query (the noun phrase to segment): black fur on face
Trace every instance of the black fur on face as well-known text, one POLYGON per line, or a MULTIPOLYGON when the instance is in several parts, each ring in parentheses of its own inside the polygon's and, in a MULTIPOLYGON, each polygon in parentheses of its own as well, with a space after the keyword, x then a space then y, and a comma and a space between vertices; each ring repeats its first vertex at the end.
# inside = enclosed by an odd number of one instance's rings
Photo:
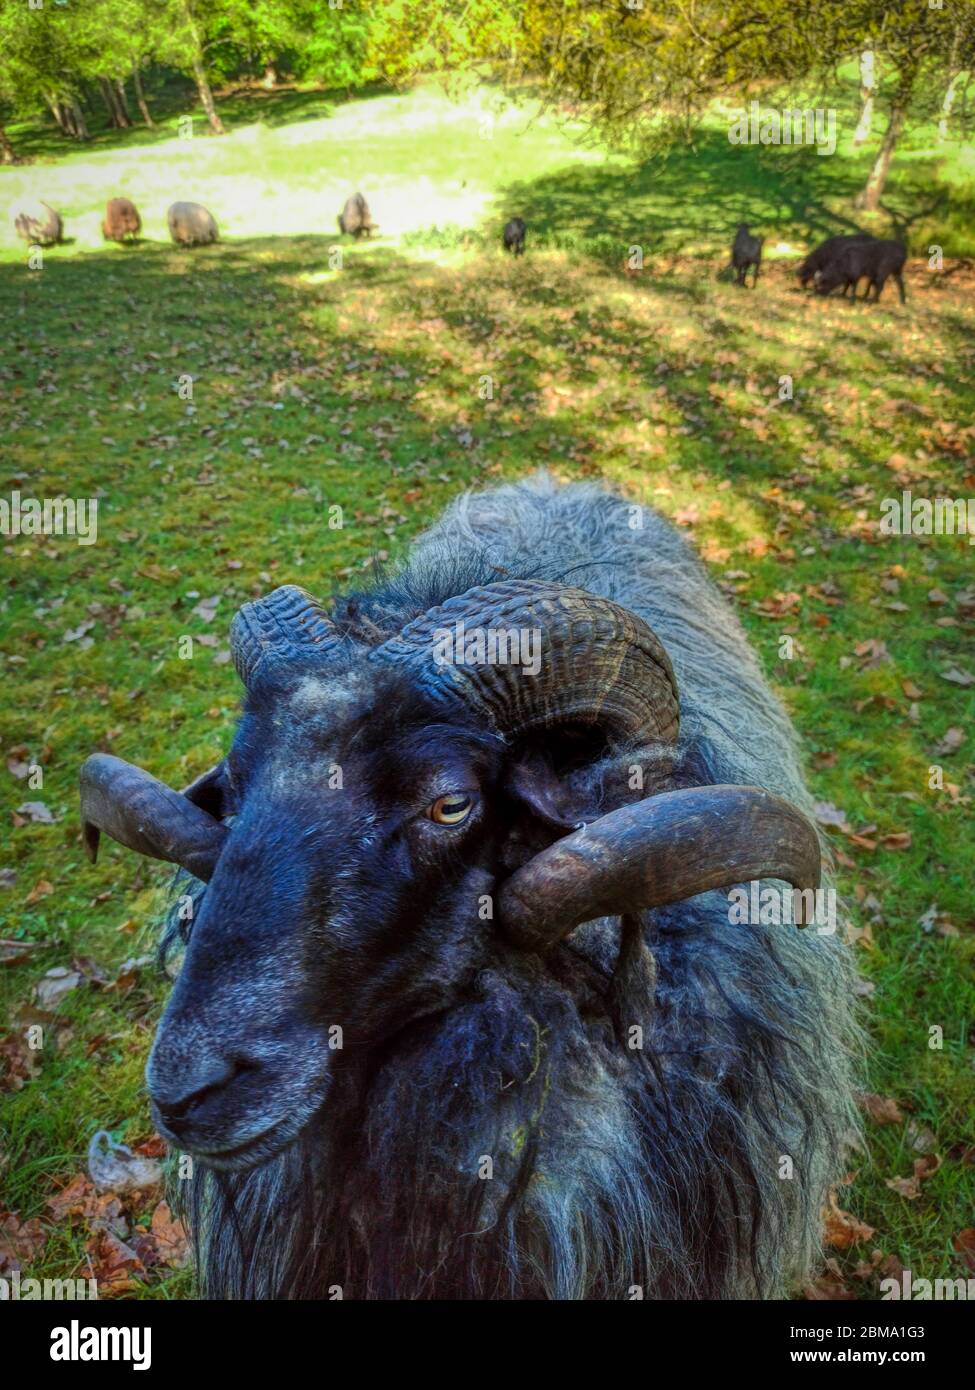
POLYGON ((331 674, 297 669, 288 691, 249 702, 219 783, 200 793, 232 819, 232 832, 191 924, 183 966, 160 1027, 147 1071, 156 1124, 167 1138, 216 1168, 239 1169, 265 1160, 291 1141, 324 1105, 347 1060, 381 1045, 411 1023, 463 1004, 478 973, 496 967, 510 953, 493 920, 494 890, 501 879, 584 817, 628 798, 612 761, 592 762, 599 737, 565 734, 540 744, 510 743, 465 719, 463 710, 434 708, 403 677, 360 664, 331 674), (439 823, 430 814, 443 806, 459 823, 439 823))

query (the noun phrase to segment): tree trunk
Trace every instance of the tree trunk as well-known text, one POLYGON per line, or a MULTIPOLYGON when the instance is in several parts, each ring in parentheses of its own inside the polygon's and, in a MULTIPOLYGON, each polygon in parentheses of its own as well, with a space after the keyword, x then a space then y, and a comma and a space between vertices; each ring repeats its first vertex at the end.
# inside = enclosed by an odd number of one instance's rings
POLYGON ((154 128, 154 123, 146 101, 139 71, 137 66, 132 72, 133 84, 140 113, 145 124, 149 128, 154 128))
POLYGON ((83 141, 87 140, 91 137, 83 114, 79 104, 76 98, 71 97, 68 102, 73 121, 76 138, 83 141))
POLYGON ((265 64, 264 74, 261 86, 269 90, 274 88, 277 84, 279 80, 274 61, 270 61, 265 64))
POLYGON ((0 123, 0 155, 2 155, 2 163, 8 165, 17 163, 17 158, 15 150, 9 139, 5 130, 4 126, 0 123))
POLYGON ((856 199, 856 207, 866 211, 876 210, 883 193, 896 143, 903 126, 906 113, 907 92, 902 92, 895 97, 886 131, 879 151, 869 176, 863 189, 856 199))
POLYGON ((108 79, 99 76, 98 81, 101 94, 109 119, 112 128, 119 128, 119 119, 113 92, 108 79))
POLYGON ((853 145, 856 149, 870 137, 876 90, 875 52, 870 48, 864 48, 860 55, 860 94, 862 103, 860 116, 853 138, 853 145))
POLYGON ((111 78, 105 78, 105 90, 113 115, 114 125, 119 129, 125 129, 132 125, 120 98, 115 80, 111 78))
POLYGON ((58 127, 62 134, 66 134, 63 116, 59 103, 55 97, 49 93, 43 91, 42 95, 58 127))
POLYGON ((203 50, 199 32, 189 0, 183 0, 183 10, 186 17, 193 45, 192 68, 200 99, 212 130, 216 134, 225 134, 225 128, 217 112, 211 88, 207 78, 203 58, 203 50))
POLYGON ((193 64, 194 76, 201 102, 205 111, 211 128, 215 134, 225 134, 225 128, 216 109, 211 89, 207 78, 201 56, 194 56, 193 64))
POLYGON ((959 80, 962 74, 959 68, 959 61, 958 56, 961 37, 961 25, 957 24, 954 30, 948 64, 948 83, 942 105, 938 128, 938 143, 944 143, 948 137, 948 123, 954 104, 959 80))
POLYGON ((133 123, 129 112, 125 90, 124 81, 119 78, 114 78, 112 82, 121 119, 125 128, 131 128, 133 123))
POLYGON ((938 126, 938 141, 943 144, 948 138, 948 124, 957 94, 958 85, 962 78, 966 75, 964 71, 952 73, 946 90, 938 126))

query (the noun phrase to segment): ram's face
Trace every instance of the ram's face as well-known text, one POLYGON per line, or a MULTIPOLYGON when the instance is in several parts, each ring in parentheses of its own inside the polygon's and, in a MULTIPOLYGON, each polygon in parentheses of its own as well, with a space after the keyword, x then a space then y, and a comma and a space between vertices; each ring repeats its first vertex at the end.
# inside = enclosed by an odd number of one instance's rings
MULTIPOLYGON (((232 648, 249 700, 228 757, 181 795, 113 756, 95 755, 81 772, 85 839, 92 857, 102 829, 133 849, 181 864, 208 885, 188 926, 185 957, 150 1057, 146 1077, 157 1123, 164 1136, 216 1168, 241 1168, 265 1160, 291 1141, 328 1102, 330 1090, 420 1019, 455 1008, 485 965, 510 966, 512 952, 533 951, 544 971, 550 950, 579 923, 622 913, 632 925, 639 910, 763 873, 811 887, 819 880, 816 832, 796 809, 756 788, 667 788, 679 710, 667 654, 647 626, 618 606, 564 586, 525 583, 479 588, 415 620, 381 647, 362 648, 343 636, 303 590, 285 589, 241 611, 232 630, 232 648), (508 632, 513 618, 541 639, 527 667, 432 660, 430 639, 460 613, 474 616, 477 631, 508 632)), ((640 930, 625 930, 628 977, 639 978, 640 930)))
POLYGON ((458 723, 445 721, 399 679, 354 671, 332 679, 308 674, 268 710, 249 711, 209 798, 233 825, 191 928, 182 969, 158 1032, 148 1069, 149 1088, 160 1132, 214 1165, 251 1162, 291 1139, 325 1100, 336 1067, 367 1046, 379 1044, 419 1017, 451 1007, 496 946, 489 905, 497 874, 504 798, 499 784, 502 744, 458 723))

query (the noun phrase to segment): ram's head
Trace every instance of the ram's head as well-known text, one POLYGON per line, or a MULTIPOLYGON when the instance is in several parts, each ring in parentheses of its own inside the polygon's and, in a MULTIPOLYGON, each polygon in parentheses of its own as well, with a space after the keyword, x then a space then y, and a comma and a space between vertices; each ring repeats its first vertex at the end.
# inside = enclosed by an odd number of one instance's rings
POLYGON ((100 830, 139 852, 176 863, 207 884, 147 1069, 148 1084, 160 1132, 214 1167, 239 1168, 264 1160, 291 1140, 322 1106, 343 1057, 384 1046, 415 1021, 459 1004, 480 970, 528 951, 557 963, 559 943, 581 923, 680 900, 711 888, 771 876, 808 889, 819 881, 818 835, 797 808, 758 787, 675 787, 669 775, 678 733, 678 697, 670 660, 647 624, 610 601, 564 586, 519 581, 474 589, 410 622, 395 638, 370 648, 342 634, 310 595, 289 586, 241 609, 232 627, 232 649, 248 700, 227 758, 180 794, 108 754, 90 757, 82 770, 82 808, 88 854, 94 859, 100 830))

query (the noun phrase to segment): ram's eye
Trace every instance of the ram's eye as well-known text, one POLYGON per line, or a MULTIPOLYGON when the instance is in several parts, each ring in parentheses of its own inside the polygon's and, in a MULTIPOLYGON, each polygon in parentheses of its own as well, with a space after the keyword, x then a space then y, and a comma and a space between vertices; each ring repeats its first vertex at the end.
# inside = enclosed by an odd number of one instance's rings
POLYGON ((469 795, 456 793, 441 796, 427 808, 426 815, 436 823, 446 825, 458 825, 467 819, 473 807, 473 800, 469 795))

